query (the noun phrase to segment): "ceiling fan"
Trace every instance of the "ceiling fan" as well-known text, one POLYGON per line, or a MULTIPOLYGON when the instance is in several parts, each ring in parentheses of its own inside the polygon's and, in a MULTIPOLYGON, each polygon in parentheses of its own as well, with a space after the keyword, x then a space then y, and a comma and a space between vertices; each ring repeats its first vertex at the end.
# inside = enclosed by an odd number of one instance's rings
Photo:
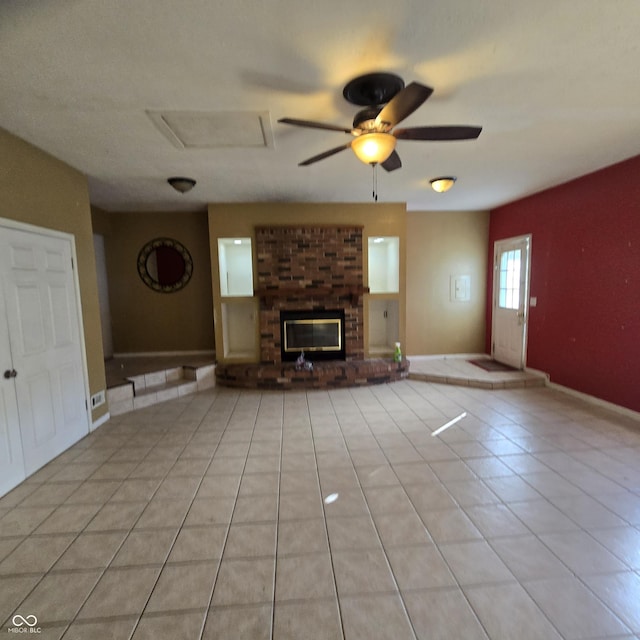
POLYGON ((403 80, 395 74, 385 73, 371 73, 355 78, 344 87, 343 95, 348 102, 365 107, 355 115, 352 128, 345 128, 332 124, 289 118, 281 118, 277 122, 303 127, 343 132, 354 136, 349 142, 304 160, 298 166, 307 166, 350 148, 363 163, 374 165, 380 164, 387 172, 401 168, 402 163, 395 147, 397 140, 444 141, 476 139, 482 131, 482 127, 466 125, 428 126, 395 129, 396 125, 409 116, 425 102, 433 92, 432 88, 413 81, 406 86, 403 80))

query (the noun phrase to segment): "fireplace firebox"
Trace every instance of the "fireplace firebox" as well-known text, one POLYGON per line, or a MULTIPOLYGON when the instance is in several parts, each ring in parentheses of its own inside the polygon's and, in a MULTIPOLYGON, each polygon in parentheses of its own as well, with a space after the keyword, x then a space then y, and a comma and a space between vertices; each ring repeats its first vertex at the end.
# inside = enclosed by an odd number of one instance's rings
POLYGON ((345 317, 344 310, 297 310, 280 312, 281 350, 281 361, 295 361, 303 350, 307 359, 312 360, 345 360, 345 317))

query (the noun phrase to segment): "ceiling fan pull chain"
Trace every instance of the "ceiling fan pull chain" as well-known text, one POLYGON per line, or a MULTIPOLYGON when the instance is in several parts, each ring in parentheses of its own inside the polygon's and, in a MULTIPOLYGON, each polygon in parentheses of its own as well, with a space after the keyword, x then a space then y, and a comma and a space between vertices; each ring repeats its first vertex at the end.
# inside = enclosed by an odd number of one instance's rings
POLYGON ((372 194, 374 202, 378 202, 377 183, 377 174, 376 170, 377 164, 373 163, 371 164, 373 173, 372 178, 373 188, 373 192, 372 194))

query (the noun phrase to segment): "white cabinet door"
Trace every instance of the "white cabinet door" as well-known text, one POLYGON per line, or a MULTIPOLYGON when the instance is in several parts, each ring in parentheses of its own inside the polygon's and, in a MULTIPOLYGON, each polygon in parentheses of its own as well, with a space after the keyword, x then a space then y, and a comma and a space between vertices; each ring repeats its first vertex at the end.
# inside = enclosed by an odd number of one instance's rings
POLYGON ((89 427, 83 369, 83 357, 75 282, 73 271, 71 240, 61 237, 5 228, 0 230, 0 262, 13 370, 17 372, 15 385, 26 474, 31 474, 88 433, 89 427))
POLYGON ((398 301, 394 300, 370 298, 369 303, 369 355, 388 355, 394 351, 395 347, 395 343, 399 338, 399 324, 398 301))
POLYGON ((6 321, 6 313, 2 287, 2 283, 0 280, 0 497, 20 482, 25 479, 26 475, 23 456, 14 377, 12 377, 13 369, 9 339, 6 321))

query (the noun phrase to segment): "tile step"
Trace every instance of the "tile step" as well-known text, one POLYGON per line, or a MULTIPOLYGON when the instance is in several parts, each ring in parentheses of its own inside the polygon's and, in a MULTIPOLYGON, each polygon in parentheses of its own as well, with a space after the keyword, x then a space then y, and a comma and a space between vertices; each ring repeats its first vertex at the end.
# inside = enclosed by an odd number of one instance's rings
POLYGON ((134 398, 139 397, 143 397, 155 394, 161 394, 164 392, 172 392, 175 388, 179 391, 182 389, 193 389, 197 390, 197 381, 184 378, 180 378, 180 379, 168 381, 164 383, 146 387, 138 390, 134 388, 134 398))
POLYGON ((197 392, 215 386, 215 365, 207 365, 202 367, 190 366, 178 367, 129 377, 121 384, 107 389, 107 399, 111 415, 118 415, 197 392))
POLYGON ((465 376, 445 375, 430 373, 410 372, 408 378, 412 380, 434 383, 493 390, 502 389, 511 389, 537 387, 541 387, 545 386, 545 381, 543 377, 532 374, 527 376, 515 377, 511 379, 494 380, 482 379, 471 379, 465 376))

